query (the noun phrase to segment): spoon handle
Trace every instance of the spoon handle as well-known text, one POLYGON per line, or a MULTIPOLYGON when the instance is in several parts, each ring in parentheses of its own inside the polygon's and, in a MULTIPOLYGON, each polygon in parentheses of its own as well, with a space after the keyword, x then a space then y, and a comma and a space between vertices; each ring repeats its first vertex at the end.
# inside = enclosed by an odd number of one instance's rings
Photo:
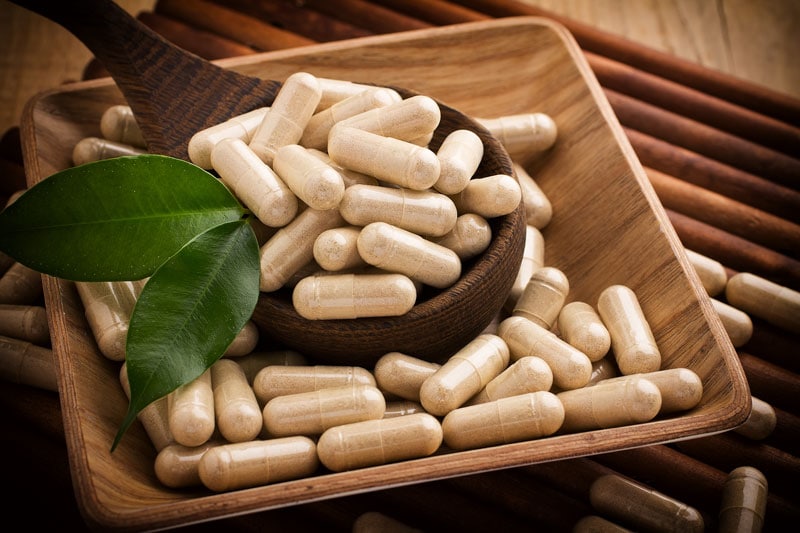
POLYGON ((147 143, 149 151, 187 159, 186 146, 195 132, 257 107, 271 103, 280 83, 243 75, 217 66, 171 43, 133 17, 111 0, 80 0, 64 1, 42 0, 10 0, 16 4, 61 25, 81 41, 107 69, 131 107, 147 143))

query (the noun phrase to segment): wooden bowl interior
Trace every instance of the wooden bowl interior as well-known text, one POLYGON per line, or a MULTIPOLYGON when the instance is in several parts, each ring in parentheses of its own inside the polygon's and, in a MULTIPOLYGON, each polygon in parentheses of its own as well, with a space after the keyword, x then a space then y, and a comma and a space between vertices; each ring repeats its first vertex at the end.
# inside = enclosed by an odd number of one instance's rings
MULTIPOLYGON (((321 471, 314 477, 221 494, 200 490, 171 490, 161 486, 153 474, 154 449, 139 424, 133 426, 114 453, 108 451, 128 405, 118 381, 119 366, 99 354, 72 282, 44 276, 45 294, 57 364, 66 435, 77 501, 88 523, 102 528, 129 529, 162 528, 410 483, 679 440, 724 431, 743 422, 750 410, 749 390, 735 352, 659 202, 597 82, 572 37, 561 26, 544 19, 526 17, 503 19, 312 46, 219 62, 226 67, 279 80, 300 69, 322 76, 406 87, 431 96, 477 118, 538 111, 552 115, 559 128, 558 140, 550 152, 523 162, 554 205, 553 221, 544 229, 546 264, 563 269, 571 283, 570 299, 595 304, 600 290, 614 283, 625 283, 637 293, 661 350, 665 368, 688 367, 702 378, 705 389, 700 404, 693 410, 638 425, 572 434, 464 452, 441 452, 427 458, 333 474, 321 471)), ((29 184, 69 166, 72 146, 84 136, 98 135, 101 111, 123 99, 109 79, 73 84, 42 94, 30 102, 22 119, 22 136, 29 184)))

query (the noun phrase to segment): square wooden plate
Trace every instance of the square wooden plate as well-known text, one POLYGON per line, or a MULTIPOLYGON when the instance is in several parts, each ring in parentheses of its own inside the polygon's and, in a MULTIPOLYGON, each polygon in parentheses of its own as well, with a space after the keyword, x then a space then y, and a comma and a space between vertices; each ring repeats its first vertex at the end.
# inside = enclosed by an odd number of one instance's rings
MULTIPOLYGON (((664 367, 687 367, 699 374, 705 386, 702 401, 691 411, 637 425, 553 437, 463 452, 443 452, 427 458, 339 473, 321 472, 314 477, 221 494, 203 490, 169 490, 160 484, 153 473, 155 451, 142 428, 136 423, 113 454, 108 451, 128 405, 118 379, 119 364, 105 359, 97 349, 73 283, 44 275, 45 296, 58 372, 65 429, 76 498, 89 526, 123 530, 164 528, 406 484, 686 439, 725 431, 743 422, 750 411, 749 389, 736 354, 663 209, 600 87, 572 36, 563 27, 547 19, 526 17, 501 19, 323 44, 220 61, 221 65, 253 75, 281 80, 299 70, 320 76, 403 86, 430 95, 479 119, 528 112, 547 112, 559 126, 559 140, 545 156, 523 162, 553 203, 554 217, 544 231, 547 264, 562 269, 572 284, 569 299, 595 304, 600 291, 611 284, 624 283, 636 291, 662 353, 664 367)), ((108 106, 125 102, 110 78, 66 85, 41 94, 30 101, 20 122, 29 185, 71 165, 72 146, 83 137, 99 134, 99 117, 108 106)))

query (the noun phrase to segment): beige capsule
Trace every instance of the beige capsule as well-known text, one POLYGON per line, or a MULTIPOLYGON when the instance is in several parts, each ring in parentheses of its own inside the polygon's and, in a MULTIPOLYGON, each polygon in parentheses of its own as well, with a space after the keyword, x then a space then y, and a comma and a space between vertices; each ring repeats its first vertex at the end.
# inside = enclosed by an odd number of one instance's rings
POLYGON ((373 222, 362 228, 357 243, 359 254, 369 264, 389 271, 406 275, 412 280, 437 288, 445 288, 456 282, 461 274, 461 261, 457 254, 451 250, 404 229, 382 222, 373 222))
POLYGON ((314 473, 319 465, 315 442, 304 435, 227 444, 211 448, 203 454, 198 466, 199 476, 204 486, 213 491, 220 492, 258 486, 305 477, 314 473))
POLYGON ((510 350, 511 358, 514 361, 526 356, 537 356, 543 359, 551 369, 553 376, 553 385, 562 390, 574 389, 585 386, 591 377, 592 363, 586 355, 551 332, 523 317, 513 316, 503 320, 498 327, 498 334, 507 344, 510 350))
POLYGON ((592 362, 592 371, 590 379, 586 386, 591 385, 603 380, 619 376, 619 372, 613 359, 613 356, 606 356, 597 361, 592 362))
POLYGON ((385 222, 425 237, 438 237, 446 234, 454 228, 457 218, 457 211, 454 203, 445 195, 432 191, 420 191, 402 188, 362 185, 354 185, 346 190, 339 208, 342 215, 351 225, 365 226, 373 222, 385 222))
POLYGON ((704 255, 689 249, 684 249, 690 263, 696 272, 702 284, 709 296, 717 296, 724 292, 728 277, 725 268, 720 262, 712 259, 704 255))
POLYGON ((316 157, 317 157, 328 165, 335 169, 342 177, 346 188, 350 187, 357 184, 370 185, 379 185, 378 180, 374 177, 345 168, 333 161, 326 152, 311 148, 307 151, 316 157))
POLYGON ((316 113, 309 119, 299 143, 306 148, 313 148, 324 151, 327 146, 329 132, 333 125, 341 121, 370 110, 387 106, 393 103, 399 102, 402 98, 395 90, 386 88, 371 88, 349 96, 316 113))
MULTIPOLYGON (((173 439, 169 424, 169 396, 163 396, 141 409, 137 415, 137 419, 141 424, 157 452, 159 452, 172 443, 173 439)), ((130 385, 128 378, 126 362, 120 367, 119 380, 122 388, 129 400, 131 396, 130 385)))
POLYGON ((768 437, 775 429, 777 425, 777 417, 774 408, 768 403, 756 397, 751 397, 751 411, 744 423, 733 429, 733 431, 752 440, 762 440, 768 437))
POLYGON ((317 77, 318 82, 321 90, 321 96, 315 112, 319 112, 338 102, 367 90, 371 90, 375 88, 374 86, 335 78, 317 77))
POLYGON ((41 273, 18 262, 14 262, 5 272, 0 279, 0 303, 6 304, 27 305, 35 304, 42 297, 43 291, 41 273))
POLYGON ((477 120, 493 134, 503 145, 512 157, 523 156, 544 151, 552 147, 558 137, 558 129, 554 120, 548 115, 544 113, 524 113, 520 114, 509 115, 493 118, 481 118, 477 120))
POLYGON ((800 292, 751 273, 741 272, 731 276, 726 285, 725 292, 726 299, 729 304, 747 313, 793 333, 800 333, 800 292))
POLYGON ((384 137, 388 137, 409 142, 431 134, 438 126, 441 119, 441 111, 436 101, 426 95, 417 95, 394 102, 389 105, 366 111, 339 122, 344 126, 354 128, 384 137))
POLYGON ((733 306, 719 300, 715 298, 711 298, 712 305, 719 316, 724 328, 730 339, 733 347, 741 347, 749 341, 753 332, 753 324, 749 315, 733 306))
POLYGON ((209 440, 216 429, 215 416, 215 405, 210 370, 206 370, 199 376, 190 382, 180 386, 168 395, 169 421, 169 428, 175 442, 189 447, 201 445, 209 440))
POLYGON ((541 230, 549 224, 552 218, 553 210, 551 202, 534 178, 527 172, 523 166, 518 163, 514 162, 513 166, 515 174, 520 185, 522 201, 525 207, 526 223, 541 230))
POLYGON ((639 374, 620 376, 604 380, 600 383, 606 384, 638 378, 644 378, 656 385, 661 395, 661 406, 658 414, 666 414, 689 410, 697 406, 702 399, 703 385, 701 378, 691 369, 680 367, 639 374))
POLYGON ((261 432, 263 421, 261 408, 243 370, 235 360, 221 358, 210 367, 217 430, 228 442, 240 442, 255 439, 261 432))
POLYGON ((241 202, 246 205, 261 222, 270 227, 282 227, 294 219, 299 209, 298 198, 276 173, 256 155, 242 139, 230 138, 218 141, 211 153, 211 163, 225 185, 229 187, 241 202))
POLYGON ((0 379, 14 383, 31 386, 45 390, 58 392, 58 381, 52 349, 36 345, 26 341, 9 337, 0 336, 0 379))
POLYGON ((448 134, 442 142, 436 153, 440 161, 440 175, 434 186, 437 191, 449 195, 459 193, 465 188, 477 170, 483 157, 484 147, 481 138, 471 130, 459 129, 448 134))
POLYGON ((505 303, 504 308, 510 313, 513 309, 531 277, 535 271, 544 266, 545 243, 544 238, 540 230, 530 225, 526 225, 523 253, 520 266, 505 303))
POLYGON ((607 355, 611 346, 611 339, 609 331, 596 311, 589 303, 578 301, 573 301, 564 305, 558 315, 557 324, 560 336, 567 342, 587 355, 592 362, 599 361, 607 355))
POLYGON ((266 292, 276 291, 285 285, 296 272, 309 263, 313 261, 313 245, 318 236, 325 230, 346 225, 338 209, 322 210, 306 208, 293 220, 273 235, 260 249, 260 263, 261 267, 260 290, 266 292))
POLYGON ((442 441, 442 428, 440 422, 428 413, 416 413, 397 417, 369 420, 336 426, 328 429, 320 436, 317 445, 317 451, 321 463, 332 471, 343 471, 429 456, 438 450, 442 441))
POLYGON ((628 287, 623 285, 613 285, 604 289, 598 298, 597 309, 599 314, 610 333, 613 353, 619 369, 622 374, 631 374, 651 372, 661 369, 661 354, 646 317, 641 307, 636 293, 628 287))
POLYGON ((213 168, 211 154, 215 145, 224 139, 235 138, 248 144, 253 134, 263 120, 265 115, 269 111, 269 107, 261 107, 233 117, 223 122, 197 132, 190 138, 187 149, 190 161, 201 168, 208 169, 213 168))
POLYGON ((696 509, 678 500, 644 485, 617 474, 607 474, 599 477, 590 485, 589 496, 591 504, 598 513, 625 524, 630 524, 634 530, 659 531, 703 532, 705 528, 703 517, 696 509))
POLYGON ((323 389, 358 385, 369 386, 376 386, 376 380, 372 373, 364 367, 339 365, 270 365, 261 369, 256 375, 253 381, 253 390, 259 400, 264 403, 279 396, 316 391, 323 389))
POLYGON ((440 364, 428 361, 399 352, 390 352, 381 356, 376 362, 373 369, 373 374, 379 389, 383 391, 408 400, 419 402, 420 398, 419 392, 423 382, 440 368, 440 364))
POLYGON ((504 174, 497 174, 485 177, 471 179, 464 189, 460 192, 450 196, 457 208, 459 214, 468 213, 476 213, 488 219, 502 216, 511 213, 521 204, 521 191, 519 183, 514 177, 504 174))
POLYGON ((328 148, 329 157, 337 164, 349 169, 372 176, 381 181, 416 190, 426 190, 433 186, 440 174, 440 163, 434 152, 429 149, 396 138, 382 136, 371 132, 346 126, 346 121, 335 125, 330 132, 328 148))
POLYGON ((497 335, 489 334, 481 334, 467 344, 457 352, 448 358, 446 362, 422 383, 419 394, 421 403, 427 412, 437 416, 443 416, 462 405, 479 392, 493 379, 499 375, 509 364, 509 350, 504 340, 497 335))
POLYGON ((244 371, 251 385, 254 383, 255 378, 260 371, 269 366, 300 366, 308 364, 308 359, 302 354, 294 350, 285 349, 279 350, 255 351, 236 359, 244 371))
POLYGON ((661 406, 661 393, 657 386, 645 378, 631 375, 628 379, 605 383, 600 382, 592 386, 559 392, 557 395, 564 406, 565 417, 561 430, 568 433, 615 427, 650 421, 659 413, 661 406))
POLYGON ((226 357, 241 357, 250 353, 254 350, 258 343, 260 334, 255 322, 249 320, 237 334, 234 339, 223 354, 226 357))
POLYGON ((448 447, 459 450, 509 443, 549 436, 558 431, 564 419, 564 408, 556 395, 547 391, 538 391, 509 397, 470 406, 461 407, 450 412, 445 416, 442 422, 444 441, 448 447))
POLYGON ((213 447, 222 445, 225 441, 214 439, 208 441, 202 445, 194 447, 189 447, 174 443, 169 444, 159 451, 155 458, 154 471, 156 476, 163 485, 170 488, 181 488, 201 486, 202 482, 199 475, 199 462, 206 451, 213 447))
POLYGON ((127 335, 131 316, 137 300, 146 280, 107 282, 75 282, 76 288, 84 307, 84 313, 92 331, 100 352, 107 358, 114 361, 121 361, 125 360, 127 335))
POLYGON ((26 305, 0 304, 0 335, 18 339, 40 345, 48 345, 50 341, 50 333, 46 307, 39 305, 26 305))
POLYGON ((101 117, 100 124, 100 130, 102 135, 105 139, 141 148, 146 148, 146 143, 141 132, 140 128, 131 108, 126 105, 113 105, 106 109, 101 117))
POLYGON ((278 148, 285 145, 298 143, 308 122, 315 111, 321 99, 322 90, 318 79, 310 73, 304 72, 295 72, 286 79, 275 97, 269 111, 253 134, 248 145, 264 163, 271 165, 278 148))
POLYGON ((422 530, 412 527, 397 519, 380 512, 374 511, 367 511, 358 516, 353 523, 352 533, 422 533, 422 530))
POLYGON ((542 267, 534 272, 517 302, 512 312, 512 316, 521 316, 548 330, 552 329, 566 300, 569 290, 569 282, 565 274, 560 270, 554 267, 542 267))
POLYGON ((73 147, 72 158, 73 164, 77 166, 88 163, 118 157, 140 155, 146 153, 146 150, 131 145, 96 137, 87 137, 82 139, 73 147))
POLYGON ((265 430, 275 436, 302 435, 320 435, 326 430, 332 427, 355 422, 382 418, 385 412, 385 397, 375 386, 356 384, 327 388, 319 390, 279 396, 268 401, 264 407, 263 412, 265 430))
POLYGON ((462 261, 468 260, 481 254, 488 248, 492 238, 492 227, 485 218, 473 213, 467 213, 457 217, 455 224, 452 230, 440 237, 430 239, 434 242, 454 251, 462 261))
POLYGON ((543 359, 533 356, 525 356, 510 364, 506 369, 493 379, 477 394, 468 401, 466 405, 473 405, 531 392, 549 391, 553 382, 553 374, 549 366, 543 359))
POLYGON ((349 225, 338 228, 334 228, 324 231, 318 236, 313 245, 313 253, 314 259, 319 266, 327 271, 335 272, 367 265, 359 254, 357 247, 357 241, 361 228, 354 225, 349 225))
POLYGON ((352 319, 367 317, 378 317, 399 316, 409 312, 416 302, 417 290, 412 280, 405 275, 392 273, 378 274, 332 274, 309 276, 299 281, 293 290, 292 297, 294 308, 301 317, 311 320, 352 319))
POLYGON ((400 416, 405 416, 417 413, 425 413, 424 409, 420 403, 408 400, 387 400, 386 407, 383 418, 392 418, 400 416))
POLYGON ((304 147, 297 144, 289 144, 276 149, 272 167, 277 174, 296 195, 301 200, 311 208, 322 210, 337 208, 345 192, 345 186, 343 178, 335 169, 307 151, 304 147))
POLYGON ((766 515, 768 495, 768 481, 765 475, 759 470, 751 466, 740 466, 729 472, 723 485, 720 506, 718 516, 718 532, 723 533, 741 533, 746 532, 757 533, 763 530, 766 515))

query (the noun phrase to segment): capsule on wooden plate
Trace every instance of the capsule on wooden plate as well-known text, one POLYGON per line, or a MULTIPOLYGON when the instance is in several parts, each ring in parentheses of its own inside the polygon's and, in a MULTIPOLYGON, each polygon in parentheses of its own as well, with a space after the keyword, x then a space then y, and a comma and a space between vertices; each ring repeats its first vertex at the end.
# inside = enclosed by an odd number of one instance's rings
POLYGON ((373 369, 373 374, 379 389, 383 391, 411 401, 420 402, 420 389, 423 382, 440 368, 440 364, 428 361, 398 352, 389 352, 380 357, 376 362, 373 369))
POLYGON ((204 453, 211 448, 223 444, 224 440, 210 440, 198 447, 189 447, 174 443, 169 444, 159 451, 156 457, 154 469, 157 478, 164 486, 172 488, 181 488, 198 486, 202 485, 199 473, 199 463, 204 453))
POLYGON ((633 290, 623 285, 613 285, 601 291, 597 304, 597 309, 611 336, 612 349, 619 369, 622 374, 630 374, 652 372, 660 369, 661 363, 661 354, 646 317, 641 307, 637 296, 633 290))
POLYGON ((316 391, 321 389, 357 385, 363 385, 376 386, 376 381, 371 372, 364 368, 356 366, 334 365, 290 365, 274 365, 266 366, 257 373, 253 381, 253 389, 259 401, 265 403, 275 397, 306 392, 316 391))
POLYGON ((565 274, 557 268, 545 266, 534 271, 512 312, 513 316, 521 316, 530 320, 545 329, 550 330, 554 325, 565 302, 569 292, 569 282, 565 274))
POLYGON ((210 369, 204 372, 196 379, 179 387, 167 396, 169 403, 169 424, 170 432, 177 443, 191 447, 201 445, 210 439, 216 428, 213 390, 211 380, 211 373, 210 369))
POLYGON ((471 398, 466 404, 470 405, 477 404, 526 393, 541 391, 547 391, 552 387, 553 375, 549 365, 542 358, 531 356, 526 356, 518 359, 492 380, 476 395, 471 398))
POLYGON ((261 432, 263 421, 261 408, 244 372, 236 361, 229 359, 221 358, 210 367, 214 399, 216 426, 222 436, 229 442, 240 442, 255 439, 261 432))
POLYGON ((634 377, 639 378, 644 378, 656 385, 661 394, 661 403, 660 414, 665 414, 689 410, 698 405, 702 397, 703 391, 702 379, 691 369, 678 367, 679 368, 666 369, 653 372, 622 376, 606 379, 601 383, 608 384, 628 380, 634 377))
POLYGON ((574 301, 564 305, 559 313, 557 320, 559 334, 564 340, 587 355, 593 363, 605 357, 611 346, 611 339, 609 331, 596 311, 589 303, 578 301, 574 301))

